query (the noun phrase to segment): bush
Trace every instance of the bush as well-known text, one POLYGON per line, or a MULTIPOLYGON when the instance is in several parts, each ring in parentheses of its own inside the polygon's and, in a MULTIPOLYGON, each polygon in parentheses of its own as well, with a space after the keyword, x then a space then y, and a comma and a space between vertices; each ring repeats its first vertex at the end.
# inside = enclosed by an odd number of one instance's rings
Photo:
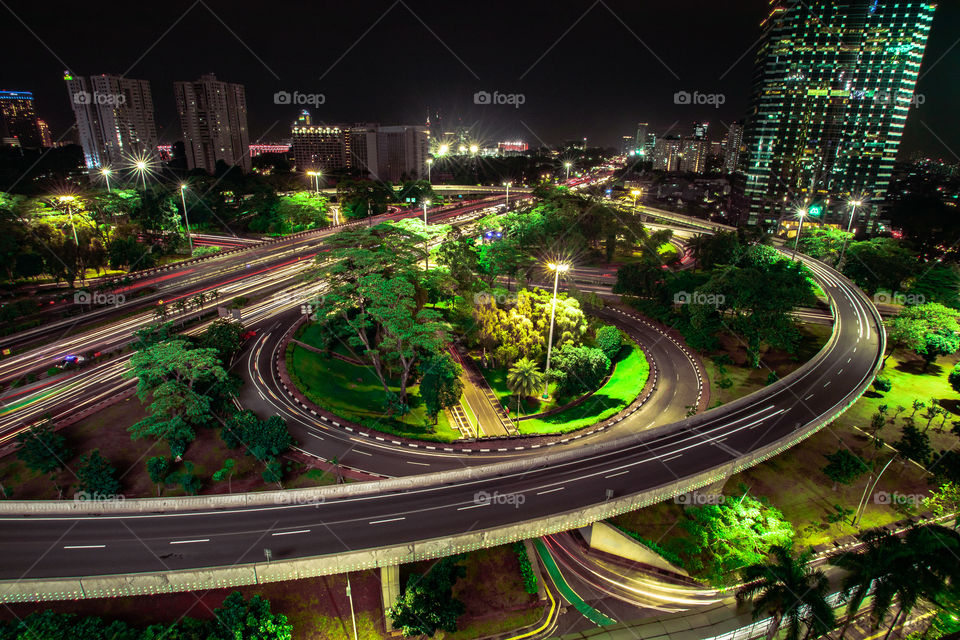
POLYGON ((610 325, 605 325, 596 331, 596 345, 611 361, 615 360, 623 342, 622 335, 619 329, 610 325))
POLYGON ((521 542, 513 542, 512 547, 518 558, 520 567, 520 571, 524 584, 524 590, 530 594, 538 594, 538 589, 537 580, 527 553, 525 545, 521 542))
POLYGON ((550 373, 552 379, 556 382, 558 395, 562 396, 571 396, 597 389, 610 368, 610 360, 600 349, 587 347, 575 347, 565 344, 557 353, 554 359, 554 367, 550 373))
POLYGON ((888 392, 892 389, 892 382, 888 378, 878 377, 874 379, 873 385, 874 389, 878 391, 883 393, 888 392))

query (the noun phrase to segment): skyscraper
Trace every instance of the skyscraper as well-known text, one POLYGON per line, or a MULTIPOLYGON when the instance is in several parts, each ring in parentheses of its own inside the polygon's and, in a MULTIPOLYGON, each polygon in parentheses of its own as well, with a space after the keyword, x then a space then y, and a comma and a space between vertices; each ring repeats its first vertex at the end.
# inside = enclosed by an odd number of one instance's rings
POLYGON ((735 122, 730 125, 727 133, 723 166, 724 173, 732 173, 737 172, 740 168, 740 159, 741 149, 743 142, 743 122, 735 122))
POLYGON ((646 150, 646 146, 648 142, 648 123, 643 122, 637 124, 637 127, 635 139, 635 149, 639 151, 642 149, 646 150))
POLYGON ((6 141, 5 144, 15 144, 23 148, 40 148, 42 144, 41 134, 34 106, 34 100, 32 92, 24 91, 0 91, 0 142, 6 141))
POLYGON ((426 161, 428 154, 429 131, 423 126, 402 126, 380 126, 377 138, 378 176, 382 180, 398 182, 405 178, 410 179, 423 179, 427 176, 426 161))
POLYGON ((111 164, 129 163, 130 158, 153 155, 158 141, 151 90, 148 81, 107 74, 92 76, 88 79, 74 75, 68 71, 64 76, 75 117, 80 141, 88 169, 111 164))
POLYGON ((218 81, 214 74, 207 74, 192 82, 174 82, 176 102, 183 132, 186 157, 189 169, 202 168, 213 174, 219 160, 231 166, 238 165, 245 171, 250 171, 249 137, 247 125, 247 111, 244 85, 218 81))
POLYGON ((765 32, 758 51, 751 102, 745 127, 745 196, 750 200, 748 221, 766 226, 813 204, 826 207, 824 215, 841 220, 847 214, 846 203, 853 196, 867 201, 860 213, 875 217, 885 196, 910 106, 916 102, 914 91, 935 8, 928 0, 775 0, 770 14, 763 24, 765 32))

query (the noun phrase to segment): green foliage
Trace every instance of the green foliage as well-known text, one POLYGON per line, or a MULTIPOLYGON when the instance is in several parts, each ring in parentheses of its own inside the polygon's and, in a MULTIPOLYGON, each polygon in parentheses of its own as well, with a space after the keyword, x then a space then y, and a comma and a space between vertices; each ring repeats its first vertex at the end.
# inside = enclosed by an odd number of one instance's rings
POLYGON ((256 594, 247 601, 240 592, 234 592, 225 598, 221 606, 214 610, 214 618, 209 624, 211 628, 208 636, 209 640, 291 640, 293 627, 289 624, 285 615, 272 613, 269 601, 256 594))
POLYGON ((100 496, 113 496, 119 493, 121 485, 116 476, 116 470, 110 462, 100 454, 99 450, 95 449, 88 454, 81 456, 78 463, 76 472, 79 486, 81 490, 91 495, 100 496))
POLYGON ((507 385, 510 390, 519 397, 522 396, 533 396, 543 390, 544 384, 544 374, 539 369, 536 363, 526 358, 521 358, 515 362, 508 371, 507 378, 507 385))
POLYGON ((162 456, 156 456, 149 458, 146 462, 146 466, 149 478, 153 483, 158 485, 158 496, 160 489, 159 485, 163 483, 169 474, 170 466, 170 460, 162 456))
POLYGON ((292 446, 293 439, 284 420, 279 415, 274 415, 266 420, 260 420, 256 414, 248 410, 236 414, 230 417, 221 431, 221 437, 228 448, 236 448, 243 445, 249 454, 260 460, 267 460, 282 454, 292 446))
POLYGON ((551 379, 557 384, 557 393, 561 396, 571 396, 597 389, 610 369, 610 360, 601 349, 564 345, 554 356, 550 373, 551 379))
POLYGON ((917 462, 922 466, 927 466, 932 452, 930 445, 929 435, 925 432, 921 432, 914 424, 908 423, 903 427, 901 439, 892 445, 903 455, 917 462))
POLYGON ((284 469, 282 463, 276 459, 267 460, 265 468, 261 475, 265 483, 275 483, 279 484, 283 481, 284 469))
POLYGON ((780 511, 748 495, 740 497, 727 495, 721 504, 693 507, 686 511, 690 519, 682 522, 681 526, 688 531, 694 544, 700 551, 698 560, 702 563, 711 582, 715 584, 724 584, 731 579, 737 570, 746 566, 763 562, 768 552, 775 545, 790 546, 794 536, 793 528, 780 511))
POLYGON ((836 262, 844 243, 853 239, 854 234, 828 227, 814 227, 805 232, 802 236, 799 243, 800 251, 816 259, 826 261, 832 265, 836 262))
POLYGON ((600 349, 611 361, 615 360, 619 352, 623 342, 622 333, 618 328, 611 325, 605 325, 597 329, 595 336, 596 347, 600 349))
POLYGON ((950 385, 952 389, 958 393, 960 393, 960 363, 958 363, 952 369, 948 376, 948 380, 950 385))
POLYGON ((435 420, 441 410, 456 406, 460 401, 464 386, 460 377, 462 373, 462 368, 447 352, 432 356, 422 364, 423 372, 420 384, 420 395, 426 405, 428 415, 435 420))
POLYGON ((874 379, 873 384, 874 389, 879 392, 884 393, 889 392, 892 388, 892 381, 888 378, 878 376, 874 379))
POLYGON ((512 547, 517 557, 519 564, 521 576, 524 584, 524 590, 529 594, 538 594, 538 588, 537 579, 524 544, 520 541, 512 543, 512 547))
POLYGON ((956 352, 960 345, 958 317, 960 312, 938 303, 927 303, 903 308, 897 316, 886 321, 888 340, 892 346, 905 348, 913 351, 922 357, 929 364, 938 356, 956 352))
POLYGON ((465 610, 464 604, 453 596, 452 589, 455 582, 465 575, 465 569, 459 563, 459 556, 450 556, 437 561, 425 576, 412 575, 409 579, 405 589, 395 604, 388 612, 394 627, 400 630, 407 637, 422 635, 432 636, 439 630, 451 632, 457 631, 457 619, 465 610))
POLYGON ((66 439, 60 434, 54 431, 52 423, 48 420, 39 425, 20 433, 16 438, 18 445, 17 456, 29 469, 41 473, 51 473, 64 467, 65 461, 71 457, 71 453, 66 444, 66 439))
POLYGON ((839 448, 835 452, 824 456, 828 459, 828 464, 822 468, 823 473, 834 482, 846 485, 850 484, 865 472, 870 470, 871 466, 866 463, 862 458, 852 453, 847 448, 839 448))
POLYGON ((245 330, 241 323, 225 318, 219 318, 209 325, 200 336, 199 344, 202 348, 215 349, 222 364, 229 363, 241 347, 241 337, 245 330))

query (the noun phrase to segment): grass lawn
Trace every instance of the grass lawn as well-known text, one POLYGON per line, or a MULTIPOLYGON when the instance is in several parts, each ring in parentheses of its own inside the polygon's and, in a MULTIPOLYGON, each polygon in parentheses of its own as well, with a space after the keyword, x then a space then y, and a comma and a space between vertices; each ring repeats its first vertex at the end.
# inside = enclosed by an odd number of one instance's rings
MULTIPOLYGON (((438 424, 433 426, 426 415, 426 408, 420 400, 418 384, 407 388, 411 411, 401 419, 385 416, 383 404, 383 388, 371 367, 356 365, 333 358, 328 358, 299 346, 292 345, 288 347, 287 362, 288 370, 300 390, 314 403, 340 416, 375 430, 410 438, 447 442, 459 439, 460 433, 451 427, 443 411, 438 417, 438 424)), ((307 329, 299 339, 308 344, 317 338, 317 334, 307 329)), ((398 385, 390 385, 395 392, 399 389, 398 385)))
MULTIPOLYGON (((542 613, 542 607, 535 596, 527 593, 524 589, 517 556, 510 545, 506 545, 467 553, 460 562, 466 568, 466 575, 454 585, 454 595, 465 603, 465 612, 458 620, 458 631, 454 633, 439 632, 433 637, 438 640, 465 640, 503 632, 529 625, 537 621, 542 613)), ((405 585, 412 573, 424 574, 436 562, 432 560, 401 566, 401 585, 405 585)))
POLYGON ((649 364, 641 348, 633 342, 629 342, 622 347, 613 373, 606 383, 584 402, 576 406, 546 417, 520 421, 518 426, 522 434, 536 434, 562 432, 568 432, 598 423, 612 416, 630 404, 642 391, 649 375, 649 364))

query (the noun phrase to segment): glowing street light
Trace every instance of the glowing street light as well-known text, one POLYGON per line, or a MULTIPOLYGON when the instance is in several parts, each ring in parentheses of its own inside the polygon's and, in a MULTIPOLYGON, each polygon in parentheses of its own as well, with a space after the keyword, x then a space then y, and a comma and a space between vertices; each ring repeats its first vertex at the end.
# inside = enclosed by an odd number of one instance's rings
POLYGON ((425 237, 424 241, 425 245, 425 271, 429 271, 429 249, 427 228, 428 224, 427 219, 427 209, 430 204, 430 199, 424 199, 422 205, 423 203, 423 219, 425 230, 425 237))
POLYGON ((426 163, 428 171, 428 183, 432 185, 431 172, 432 166, 433 162, 434 162, 432 158, 426 158, 426 163))
MULTIPOLYGON (((552 344, 554 329, 554 322, 557 297, 558 282, 560 273, 568 271, 570 267, 570 264, 560 263, 551 263, 546 264, 549 269, 555 272, 555 279, 554 283, 551 310, 546 368, 544 377, 547 381, 550 368, 552 344)), ((545 399, 547 396, 547 387, 545 386, 543 396, 545 399)), ((546 386, 550 383, 545 382, 546 386)))
POLYGON ((636 205, 637 197, 641 195, 642 194, 642 190, 634 189, 630 191, 630 193, 633 198, 633 205, 636 209, 636 205))
POLYGON ((109 179, 112 174, 112 169, 108 167, 104 167, 99 171, 104 178, 106 182, 106 186, 109 194, 111 192, 109 179))
POLYGON ((180 185, 180 191, 182 202, 186 226, 186 230, 191 256, 193 255, 194 251, 190 229, 186 203, 185 202, 185 193, 188 187, 186 183, 180 185))
MULTIPOLYGON (((853 222, 856 216, 856 209, 864 202, 860 199, 854 199, 850 201, 851 209, 851 213, 848 221, 847 234, 851 232, 853 222)), ((848 242, 848 236, 845 236, 843 245, 837 263, 837 268, 842 267, 844 257, 848 242)))
POLYGON ((323 172, 310 170, 306 172, 307 175, 312 177, 312 178, 315 183, 315 192, 319 195, 320 191, 319 184, 320 175, 321 176, 323 172))
POLYGON ((469 148, 469 152, 474 155, 478 153, 479 149, 479 148, 477 144, 471 144, 469 148))
POLYGON ((802 208, 798 210, 797 214, 800 220, 797 233, 793 255, 793 259, 796 260, 797 256, 798 246, 803 224, 804 219, 808 212, 807 210, 802 208))
POLYGON ((566 170, 566 181, 568 182, 569 180, 570 170, 572 166, 572 163, 568 161, 564 163, 564 166, 566 170))
POLYGON ((71 204, 75 201, 75 196, 71 195, 63 195, 58 197, 58 200, 66 205, 71 224, 76 246, 79 248, 79 242, 73 216, 71 204))
POLYGON ((440 144, 437 149, 437 156, 443 156, 448 154, 450 150, 449 144, 440 144))
POLYGON ((130 158, 130 165, 129 169, 133 174, 137 174, 141 177, 144 193, 146 190, 146 175, 154 173, 154 164, 148 154, 139 154, 130 158))
POLYGON ((509 206, 509 189, 512 184, 512 182, 508 181, 503 183, 503 186, 507 187, 506 188, 506 197, 505 204, 508 208, 509 206))

